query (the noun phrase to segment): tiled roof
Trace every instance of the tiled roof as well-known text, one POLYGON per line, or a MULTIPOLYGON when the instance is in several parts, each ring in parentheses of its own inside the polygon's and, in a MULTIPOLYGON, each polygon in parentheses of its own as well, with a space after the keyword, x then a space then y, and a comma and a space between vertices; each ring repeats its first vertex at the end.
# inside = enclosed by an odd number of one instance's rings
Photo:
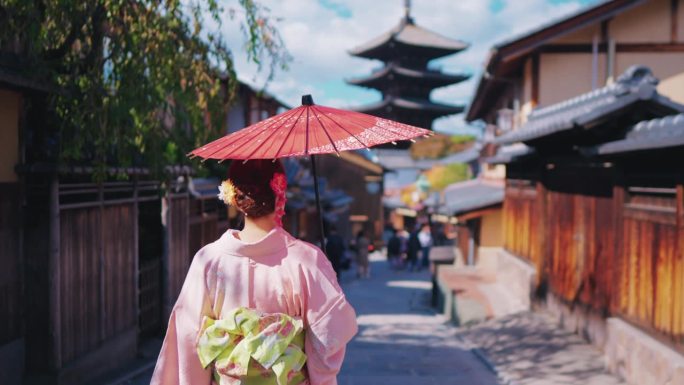
POLYGON ((647 0, 604 0, 590 6, 580 9, 575 13, 551 20, 547 23, 530 31, 512 37, 493 46, 490 50, 475 93, 465 117, 466 121, 472 121, 484 118, 492 107, 494 107, 504 84, 511 84, 503 81, 517 72, 533 52, 554 40, 585 28, 590 25, 599 25, 601 21, 608 20, 625 11, 639 5, 647 2, 647 0))
POLYGON ((381 149, 375 149, 373 150, 377 158, 377 163, 387 170, 408 169, 415 169, 426 170, 438 165, 446 165, 456 163, 468 163, 478 159, 481 148, 481 143, 476 143, 469 148, 463 151, 449 155, 440 159, 428 159, 414 160, 411 156, 409 150, 381 149))
POLYGON ((616 83, 547 107, 535 109, 529 116, 526 124, 521 128, 502 135, 493 141, 499 144, 508 144, 518 142, 529 142, 561 132, 577 128, 589 128, 605 122, 641 102, 646 102, 664 115, 670 113, 684 111, 684 106, 678 104, 659 94, 656 89, 658 81, 647 66, 632 66, 619 77, 616 83))
POLYGON ((680 147, 684 146, 684 114, 678 114, 669 116, 662 118, 654 119, 640 122, 631 128, 624 139, 603 144, 597 147, 598 154, 613 154, 644 150, 663 148, 680 147))
POLYGON ((438 211, 442 214, 449 215, 455 215, 471 211, 502 203, 504 198, 504 185, 503 181, 499 181, 480 179, 476 179, 453 184, 445 188, 444 193, 444 203, 438 211))
POLYGON ((495 155, 484 159, 484 163, 495 164, 506 164, 511 162, 517 159, 534 153, 536 151, 534 149, 522 143, 517 143, 509 145, 501 146, 497 151, 495 155))
POLYGON ((462 41, 449 38, 436 33, 416 25, 409 19, 402 19, 397 26, 381 35, 362 45, 350 50, 350 54, 365 57, 369 52, 377 49, 393 41, 413 46, 433 48, 446 51, 457 52, 466 49, 469 45, 462 41))

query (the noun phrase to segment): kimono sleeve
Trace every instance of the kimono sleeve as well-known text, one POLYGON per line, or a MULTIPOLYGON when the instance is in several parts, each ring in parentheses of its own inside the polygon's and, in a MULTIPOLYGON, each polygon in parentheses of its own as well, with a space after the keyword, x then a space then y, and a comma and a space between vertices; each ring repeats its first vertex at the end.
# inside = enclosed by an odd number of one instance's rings
POLYGON ((304 314, 307 327, 305 342, 305 352, 307 356, 307 368, 311 385, 337 385, 336 377, 342 365, 345 353, 346 345, 357 332, 356 316, 354 310, 348 302, 338 284, 332 267, 325 256, 319 251, 317 268, 306 273, 306 308, 304 314))
POLYGON ((196 348, 196 343, 203 316, 211 316, 211 303, 209 299, 205 274, 206 256, 201 249, 193 259, 181 291, 170 315, 167 330, 150 385, 209 385, 211 380, 211 368, 204 369, 199 360, 196 348))

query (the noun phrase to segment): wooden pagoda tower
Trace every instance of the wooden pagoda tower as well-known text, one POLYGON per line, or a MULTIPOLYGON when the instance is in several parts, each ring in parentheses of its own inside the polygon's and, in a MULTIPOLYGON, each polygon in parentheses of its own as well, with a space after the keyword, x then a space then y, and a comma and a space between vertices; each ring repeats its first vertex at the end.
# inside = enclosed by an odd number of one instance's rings
POLYGON ((351 50, 350 55, 383 61, 384 66, 372 72, 370 76, 346 80, 348 84, 375 89, 381 92, 383 98, 379 102, 357 108, 358 111, 432 130, 432 124, 434 120, 441 117, 459 113, 464 110, 464 106, 439 103, 430 100, 430 94, 433 89, 461 82, 470 78, 469 74, 450 74, 430 68, 428 64, 431 60, 460 52, 468 47, 467 43, 445 37, 416 25, 410 14, 410 3, 406 0, 405 15, 395 28, 358 47, 351 50))

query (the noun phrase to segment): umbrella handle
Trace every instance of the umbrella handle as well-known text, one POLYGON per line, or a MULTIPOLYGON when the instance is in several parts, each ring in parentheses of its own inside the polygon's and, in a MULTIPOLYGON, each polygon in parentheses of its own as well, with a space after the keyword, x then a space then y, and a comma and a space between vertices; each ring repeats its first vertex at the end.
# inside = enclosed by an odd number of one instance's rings
POLYGON ((319 189, 317 173, 315 160, 314 155, 310 155, 310 158, 312 166, 312 170, 314 181, 314 186, 316 205, 319 219, 320 233, 321 250, 327 255, 326 250, 325 238, 324 229, 323 215, 320 202, 319 193, 319 189))

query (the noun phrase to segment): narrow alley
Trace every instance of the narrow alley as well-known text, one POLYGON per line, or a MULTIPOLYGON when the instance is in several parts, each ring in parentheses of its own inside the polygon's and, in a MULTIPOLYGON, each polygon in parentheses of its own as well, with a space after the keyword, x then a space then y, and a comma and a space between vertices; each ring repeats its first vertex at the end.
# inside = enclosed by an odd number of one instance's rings
POLYGON ((457 329, 445 323, 443 317, 435 313, 429 305, 431 285, 429 272, 412 273, 403 271, 399 272, 390 270, 385 260, 377 254, 372 262, 371 279, 357 280, 351 271, 343 273, 342 284, 348 299, 357 310, 359 333, 348 346, 345 362, 338 380, 339 385, 362 385, 387 384, 398 385, 477 384, 481 385, 498 384, 496 376, 456 335, 457 329))

